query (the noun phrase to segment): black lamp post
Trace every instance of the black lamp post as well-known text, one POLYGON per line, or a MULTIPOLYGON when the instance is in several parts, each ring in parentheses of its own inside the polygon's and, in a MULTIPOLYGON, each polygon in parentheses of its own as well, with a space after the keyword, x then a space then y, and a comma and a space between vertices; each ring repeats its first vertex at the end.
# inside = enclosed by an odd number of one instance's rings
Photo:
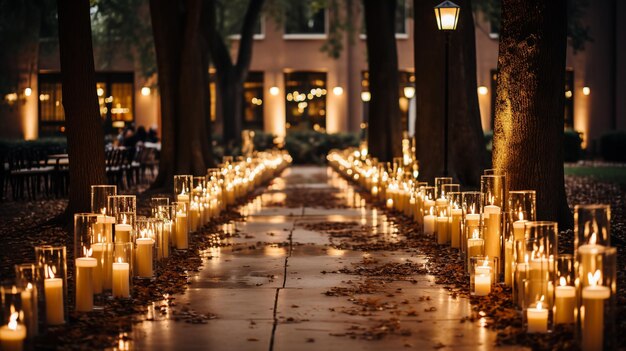
POLYGON ((449 118, 448 95, 449 91, 449 42, 450 32, 456 29, 459 17, 460 7, 451 1, 447 0, 434 7, 438 28, 438 29, 445 32, 445 48, 444 93, 444 176, 448 176, 448 140, 449 118))

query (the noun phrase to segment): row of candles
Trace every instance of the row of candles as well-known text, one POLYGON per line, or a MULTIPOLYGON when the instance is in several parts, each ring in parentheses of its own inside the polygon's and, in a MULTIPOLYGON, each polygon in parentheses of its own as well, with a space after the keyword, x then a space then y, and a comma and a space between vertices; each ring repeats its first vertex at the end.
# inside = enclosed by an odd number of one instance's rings
MULTIPOLYGON (((168 258, 173 250, 187 250, 189 246, 189 234, 195 232, 215 218, 226 208, 249 194, 257 187, 273 178, 292 162, 287 152, 275 151, 254 153, 251 157, 234 159, 226 156, 219 168, 208 169, 206 176, 174 175, 174 201, 170 201, 170 196, 153 197, 150 202, 151 217, 137 216, 136 195, 118 195, 116 186, 106 185, 92 185, 91 190, 91 212, 74 214, 74 244, 75 312, 88 312, 99 308, 97 304, 113 298, 131 299, 133 279, 154 279, 159 264, 168 258)), ((0 286, 0 310, 3 319, 0 328, 0 350, 22 350, 25 338, 36 336, 41 328, 64 324, 67 319, 68 270, 66 246, 37 246, 35 250, 36 262, 16 265, 16 281, 0 286)))
POLYGON ((508 190, 505 174, 496 170, 486 170, 482 176, 480 191, 461 191, 459 184, 454 184, 451 177, 436 177, 434 186, 418 180, 419 166, 407 139, 403 141, 403 157, 394 159, 392 163, 383 164, 368 156, 366 146, 331 152, 328 156, 329 164, 343 176, 370 192, 373 198, 387 207, 413 219, 426 236, 431 236, 439 245, 448 245, 459 250, 469 279, 471 296, 487 296, 496 283, 512 288, 512 298, 522 314, 529 333, 549 333, 555 325, 568 325, 576 327, 578 341, 583 350, 597 350, 611 347, 616 295, 616 249, 610 246, 610 209, 608 205, 575 205, 574 253, 570 254, 558 254, 558 226, 556 222, 538 221, 536 217, 536 192, 532 190, 508 190))

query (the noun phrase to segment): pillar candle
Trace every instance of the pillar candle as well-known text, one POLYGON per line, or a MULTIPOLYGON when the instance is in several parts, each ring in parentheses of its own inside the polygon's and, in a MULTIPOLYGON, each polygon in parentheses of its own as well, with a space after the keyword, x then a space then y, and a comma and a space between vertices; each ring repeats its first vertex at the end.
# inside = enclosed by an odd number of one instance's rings
POLYGON ((92 270, 92 281, 94 294, 98 294, 102 293, 103 289, 111 289, 111 265, 112 263, 108 248, 109 245, 105 243, 97 243, 91 245, 93 257, 97 263, 96 267, 92 270))
POLYGON ((478 296, 486 296, 490 293, 491 289, 491 275, 490 273, 484 274, 486 273, 482 273, 478 274, 478 273, 474 275, 475 283, 474 281, 475 295, 478 296))
POLYGON ((513 232, 514 240, 519 240, 521 241, 525 239, 525 234, 524 230, 525 224, 528 221, 521 219, 514 222, 513 223, 513 232))
POLYGON ((64 316, 63 282, 62 278, 55 278, 52 273, 51 278, 44 279, 44 292, 46 307, 46 320, 49 325, 59 325, 65 323, 64 316))
POLYGON ((461 238, 461 227, 462 209, 451 209, 451 215, 450 230, 451 248, 460 248, 461 238))
POLYGON ((75 260, 76 272, 76 311, 83 312, 87 312, 93 310, 93 296, 94 292, 93 285, 93 272, 97 266, 97 259, 90 257, 82 257, 75 260))
POLYGON ((175 226, 176 232, 176 241, 175 239, 177 249, 184 250, 188 248, 188 230, 187 217, 186 213, 181 211, 176 214, 176 222, 175 226))
POLYGON ((31 283, 28 283, 26 288, 21 292, 22 303, 22 307, 24 314, 24 318, 26 326, 27 333, 29 337, 35 337, 38 333, 38 306, 37 295, 36 290, 31 283))
POLYGON ((169 252, 171 243, 172 227, 172 222, 168 220, 166 220, 163 225, 162 237, 162 242, 159 248, 161 251, 161 258, 165 258, 169 257, 169 252))
POLYGON ((429 214, 425 215, 423 220, 424 224, 424 234, 427 235, 433 235, 435 231, 435 216, 432 214, 429 214))
POLYGON ((536 308, 527 308, 528 333, 546 333, 548 330, 548 310, 543 308, 542 307, 542 303, 538 302, 536 308))
POLYGON ((187 194, 182 193, 178 195, 177 196, 177 201, 182 202, 189 202, 189 195, 187 194))
POLYGON ((130 242, 131 240, 131 234, 132 226, 129 224, 116 224, 115 227, 115 242, 130 242))
POLYGON ((471 237, 468 241, 467 248, 468 248, 467 261, 467 267, 469 267, 470 258, 476 256, 482 256, 484 249, 484 240, 479 237, 478 229, 475 229, 471 237))
POLYGON ((557 286, 555 290, 555 306, 554 310, 555 320, 555 324, 570 324, 575 322, 574 316, 575 304, 575 287, 566 285, 565 277, 561 277, 560 286, 557 286))
POLYGON ((115 217, 103 215, 97 216, 96 224, 94 228, 94 232, 99 234, 103 241, 111 242, 112 240, 113 225, 115 224, 115 217))
POLYGON ((199 229, 200 221, 200 214, 198 204, 197 202, 192 202, 190 207, 189 216, 190 222, 189 227, 190 225, 190 231, 193 232, 197 231, 199 229))
POLYGON ((26 327, 22 325, 17 322, 19 315, 16 311, 10 316, 10 320, 7 325, 0 327, 0 349, 4 351, 19 351, 23 350, 23 342, 26 337, 27 331, 26 327))
POLYGON ((581 309, 582 329, 582 343, 581 348, 583 351, 602 350, 604 347, 604 301, 610 297, 610 288, 603 286, 588 286, 583 288, 582 295, 583 300, 581 309))
POLYGON ((528 263, 525 262, 521 263, 517 263, 514 274, 515 275, 513 291, 513 298, 516 303, 518 307, 522 307, 524 305, 523 300, 523 292, 524 288, 523 284, 524 280, 526 280, 528 276, 528 263))
POLYGON ((437 232, 437 243, 441 245, 447 243, 448 221, 448 217, 446 217, 440 216, 436 218, 437 232))
POLYGON ((130 297, 129 272, 129 264, 125 262, 117 262, 112 264, 112 272, 113 290, 112 288, 113 297, 128 298, 130 297))
POLYGON ((500 252, 501 248, 500 240, 501 230, 501 211, 500 207, 493 205, 488 205, 484 207, 484 212, 483 212, 486 224, 486 228, 484 237, 485 243, 485 255, 492 257, 502 257, 500 252))
POLYGON ((514 253, 514 242, 511 240, 505 240, 505 260, 504 279, 504 283, 508 286, 512 286, 513 277, 514 253))
POLYGON ((387 209, 392 209, 394 203, 392 198, 388 198, 386 202, 386 205, 387 209))
POLYGON ((151 278, 153 275, 153 254, 154 240, 151 238, 138 238, 136 241, 136 255, 135 260, 136 276, 143 278, 151 278))

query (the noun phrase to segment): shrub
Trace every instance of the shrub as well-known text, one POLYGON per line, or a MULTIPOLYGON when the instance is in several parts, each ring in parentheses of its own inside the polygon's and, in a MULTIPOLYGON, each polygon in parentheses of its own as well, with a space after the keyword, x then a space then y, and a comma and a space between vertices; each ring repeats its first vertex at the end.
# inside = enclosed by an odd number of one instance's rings
POLYGON ((605 161, 616 162, 626 162, 626 131, 613 131, 603 134, 600 140, 601 155, 605 161))
POLYGON ((333 149, 342 149, 350 147, 358 146, 359 142, 359 133, 343 133, 329 134, 312 131, 293 131, 288 133, 285 139, 285 147, 292 157, 295 164, 325 164, 325 158, 328 152, 333 149))

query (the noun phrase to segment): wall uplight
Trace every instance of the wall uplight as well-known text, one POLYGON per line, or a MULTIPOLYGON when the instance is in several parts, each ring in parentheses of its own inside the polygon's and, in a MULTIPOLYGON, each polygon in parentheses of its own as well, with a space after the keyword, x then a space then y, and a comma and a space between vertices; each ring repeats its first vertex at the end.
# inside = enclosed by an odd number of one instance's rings
POLYGON ((403 90, 406 98, 411 99, 415 96, 415 88, 412 86, 405 86, 403 90))
POLYGON ((279 94, 280 90, 277 86, 273 86, 269 89, 269 93, 274 96, 277 96, 279 94))
POLYGON ((151 89, 149 87, 145 86, 141 88, 141 94, 144 96, 149 96, 151 92, 151 89))
POLYGON ((485 86, 480 86, 477 88, 478 94, 483 95, 487 95, 488 93, 488 88, 485 86))
POLYGON ((583 95, 587 96, 590 95, 590 88, 586 86, 582 88, 583 95))
POLYGON ((343 88, 338 86, 336 87, 334 87, 333 90, 334 95, 335 95, 339 96, 343 94, 343 88))
POLYGON ((361 98, 363 102, 369 102, 371 99, 371 93, 368 91, 365 91, 361 92, 361 98))
POLYGON ((26 87, 28 88, 25 88, 24 93, 25 96, 27 97, 31 96, 32 92, 32 89, 30 87, 26 87))

